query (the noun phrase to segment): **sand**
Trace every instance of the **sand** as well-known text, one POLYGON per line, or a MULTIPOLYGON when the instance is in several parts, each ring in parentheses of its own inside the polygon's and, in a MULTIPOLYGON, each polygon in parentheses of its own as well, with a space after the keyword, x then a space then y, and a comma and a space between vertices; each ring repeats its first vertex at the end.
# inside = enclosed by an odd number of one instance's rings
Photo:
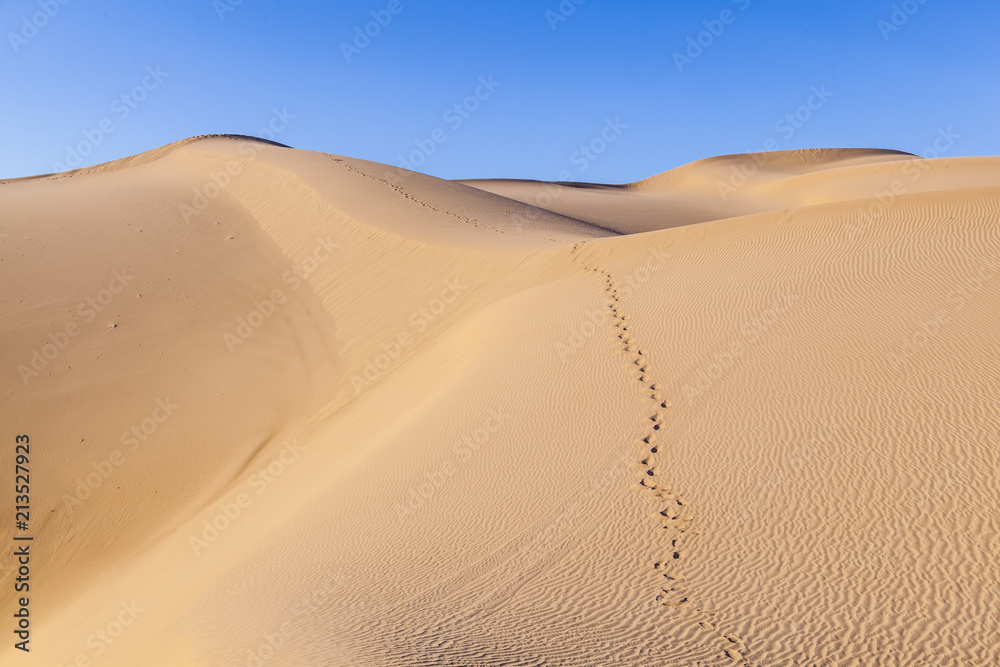
MULTIPOLYGON (((12 478, 17 433, 31 436, 31 523, 26 533, 3 521, 0 541, 31 535, 30 655, 13 648, 15 558, 4 556, 0 665, 1000 665, 1000 403, 1000 158, 923 159, 894 151, 837 149, 717 157, 622 186, 498 180, 447 181, 349 157, 297 150, 244 137, 212 135, 85 170, 0 182, 3 467, 12 478)), ((2 501, 13 515, 14 489, 8 483, 2 501)))

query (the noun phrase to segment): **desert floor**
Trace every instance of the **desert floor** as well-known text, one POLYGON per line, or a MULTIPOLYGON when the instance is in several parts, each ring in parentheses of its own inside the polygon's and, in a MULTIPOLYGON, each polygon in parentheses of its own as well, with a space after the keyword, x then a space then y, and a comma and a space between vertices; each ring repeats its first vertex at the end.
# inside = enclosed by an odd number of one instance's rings
POLYGON ((0 525, 4 665, 829 665, 997 665, 1000 658, 1000 158, 923 159, 894 151, 841 149, 718 157, 622 186, 501 180, 447 181, 362 160, 292 149, 240 136, 197 138, 87 170, 0 182, 0 275, 3 504, 11 518, 0 525), (15 650, 14 467, 16 434, 31 436, 31 654, 15 650))

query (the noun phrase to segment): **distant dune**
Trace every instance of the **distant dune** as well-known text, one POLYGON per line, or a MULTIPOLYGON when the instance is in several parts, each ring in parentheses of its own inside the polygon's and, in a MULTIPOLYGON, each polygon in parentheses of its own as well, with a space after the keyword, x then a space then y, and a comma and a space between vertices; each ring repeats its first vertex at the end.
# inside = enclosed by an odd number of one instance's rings
POLYGON ((185 140, 141 155, 73 172, 0 182, 3 470, 12 480, 16 434, 30 435, 31 529, 14 528, 14 489, 6 484, 0 541, 31 534, 31 654, 13 649, 16 560, 4 556, 0 665, 755 665, 998 665, 1000 656, 1000 158, 923 159, 896 151, 834 149, 716 157, 624 185, 498 180, 447 181, 363 160, 294 149, 248 137, 213 136, 185 140))

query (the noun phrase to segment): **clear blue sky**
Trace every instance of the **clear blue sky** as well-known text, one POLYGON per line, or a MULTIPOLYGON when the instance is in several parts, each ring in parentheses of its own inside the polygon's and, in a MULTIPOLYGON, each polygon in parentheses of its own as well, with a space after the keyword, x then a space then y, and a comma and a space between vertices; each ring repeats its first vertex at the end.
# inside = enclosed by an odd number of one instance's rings
POLYGON ((781 0, 526 1, 350 0, 287 3, 270 0, 173 0, 164 3, 99 0, 2 0, 0 59, 0 178, 49 173, 68 161, 68 147, 82 147, 82 166, 141 152, 189 136, 211 133, 258 134, 272 122, 281 130, 272 138, 288 145, 396 164, 415 155, 420 171, 442 177, 516 177, 554 180, 568 170, 579 181, 626 182, 709 156, 775 147, 886 147, 923 154, 951 127, 946 155, 1000 155, 1000 4, 993 0, 847 0, 820 2, 781 0), (354 38, 375 18, 369 42, 354 38), (590 156, 578 151, 592 144, 590 156))

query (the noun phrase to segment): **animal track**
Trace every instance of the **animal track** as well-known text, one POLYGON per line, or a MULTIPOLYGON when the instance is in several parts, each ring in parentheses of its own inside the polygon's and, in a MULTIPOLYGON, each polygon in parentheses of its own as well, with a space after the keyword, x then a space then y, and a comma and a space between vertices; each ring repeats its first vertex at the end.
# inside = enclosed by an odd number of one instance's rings
MULTIPOLYGON (((505 231, 496 227, 481 222, 477 219, 460 215, 447 210, 436 207, 410 194, 397 184, 390 180, 369 174, 338 158, 330 158, 335 162, 339 164, 350 172, 387 185, 401 196, 423 207, 452 217, 478 228, 488 229, 495 232, 503 234, 505 231)), ((559 242, 555 239, 547 239, 548 241, 559 242)), ((574 246, 574 252, 578 249, 574 246)))
MULTIPOLYGON (((636 346, 627 315, 620 310, 623 304, 613 273, 591 266, 589 270, 604 275, 604 291, 611 301, 606 304, 618 347, 618 353, 628 355, 634 367, 636 381, 642 384, 652 404, 646 432, 640 440, 648 452, 635 466, 640 476, 638 485, 652 502, 659 503, 661 508, 653 517, 666 532, 669 548, 664 558, 653 563, 653 571, 662 576, 660 589, 654 600, 665 607, 689 609, 708 617, 714 616, 716 612, 694 606, 682 583, 683 577, 677 570, 685 556, 684 546, 688 538, 698 533, 692 527, 693 517, 681 511, 686 507, 686 501, 669 487, 658 485, 660 469, 653 459, 660 451, 661 444, 653 444, 665 421, 665 415, 661 410, 669 409, 673 403, 662 395, 662 385, 655 381, 649 381, 650 365, 642 349, 636 346)), ((743 649, 742 640, 734 635, 720 633, 715 622, 706 619, 701 622, 702 627, 710 630, 727 645, 722 648, 726 656, 733 660, 743 660, 743 655, 737 648, 743 649)), ((575 244, 571 254, 576 255, 586 242, 575 244)))
MULTIPOLYGON (((590 270, 604 275, 604 291, 611 300, 607 305, 614 329, 618 330, 616 335, 620 352, 631 353, 631 361, 638 371, 637 381, 643 383, 650 392, 650 398, 655 404, 652 413, 648 418, 651 423, 648 432, 642 438, 643 445, 649 446, 649 454, 639 462, 642 473, 639 485, 648 489, 653 493, 652 499, 656 501, 667 501, 676 500, 672 493, 664 493, 655 481, 660 473, 659 467, 655 464, 651 457, 659 452, 659 445, 655 445, 656 433, 662 429, 664 415, 656 408, 663 409, 670 407, 670 403, 661 396, 661 383, 648 381, 650 366, 644 353, 641 349, 634 346, 627 316, 620 311, 622 300, 612 273, 593 266, 590 270)), ((663 509, 659 515, 668 519, 668 525, 662 526, 681 535, 688 531, 689 519, 676 517, 673 513, 663 509)), ((574 246, 573 254, 577 253, 583 246, 582 242, 574 246)), ((673 538, 672 545, 677 546, 679 538, 673 538)), ((671 552, 672 561, 678 556, 677 552, 671 552)))

